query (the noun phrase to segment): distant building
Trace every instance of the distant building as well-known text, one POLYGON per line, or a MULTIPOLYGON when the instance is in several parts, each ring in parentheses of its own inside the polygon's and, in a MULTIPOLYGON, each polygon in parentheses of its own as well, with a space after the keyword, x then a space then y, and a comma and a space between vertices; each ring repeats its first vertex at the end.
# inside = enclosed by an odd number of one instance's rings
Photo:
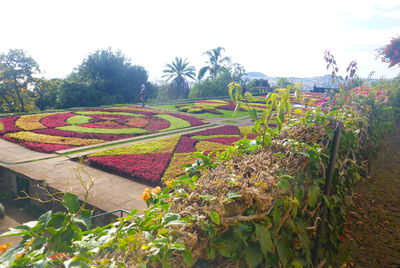
POLYGON ((329 91, 338 91, 338 88, 322 87, 318 87, 315 85, 314 84, 312 91, 310 92, 319 93, 324 93, 326 89, 329 91))

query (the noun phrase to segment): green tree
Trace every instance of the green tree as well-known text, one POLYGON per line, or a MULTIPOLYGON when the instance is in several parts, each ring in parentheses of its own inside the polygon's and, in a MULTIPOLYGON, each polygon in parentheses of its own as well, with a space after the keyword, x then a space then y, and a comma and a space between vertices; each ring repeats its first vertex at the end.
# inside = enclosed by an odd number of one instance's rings
POLYGON ((226 70, 218 74, 216 78, 212 79, 208 79, 200 81, 193 86, 190 92, 189 98, 202 98, 218 96, 228 96, 228 90, 227 85, 234 80, 229 70, 226 70))
POLYGON ((216 78, 218 74, 227 69, 226 64, 230 62, 231 59, 228 57, 222 57, 222 52, 226 50, 222 47, 218 47, 207 51, 202 55, 207 55, 209 58, 208 62, 207 60, 208 65, 203 67, 199 70, 198 76, 198 80, 201 80, 207 72, 209 73, 209 77, 212 79, 216 78))
POLYGON ((31 89, 34 84, 34 79, 33 75, 40 72, 39 66, 33 58, 29 56, 21 49, 12 49, 6 54, 4 53, 0 54, 0 106, 2 110, 11 112, 16 111, 30 111, 35 109, 34 95, 31 89))
POLYGON ((123 55, 121 51, 118 50, 114 52, 109 48, 105 50, 99 50, 89 55, 79 66, 76 71, 69 75, 68 80, 60 85, 60 94, 63 96, 58 99, 58 103, 60 107, 66 107, 77 106, 78 102, 80 106, 86 106, 133 102, 138 102, 140 89, 142 84, 148 85, 147 81, 148 79, 147 71, 141 66, 131 64, 130 60, 123 55), (88 92, 71 92, 72 89, 79 91, 84 90, 88 92), (94 96, 95 100, 88 99, 90 96, 94 96), (82 84, 82 90, 78 87, 82 84), (72 99, 81 97, 84 99, 72 99))
POLYGON ((166 77, 168 81, 172 80, 169 86, 168 94, 170 98, 174 99, 187 98, 189 94, 189 86, 188 82, 186 78, 190 78, 195 80, 195 67, 189 65, 186 59, 184 60, 181 58, 176 57, 172 63, 165 65, 167 69, 163 70, 164 74, 162 77, 166 77))
POLYGON ((36 106, 41 110, 43 110, 57 107, 57 98, 59 94, 59 89, 61 82, 62 84, 62 79, 54 79, 38 78, 36 79, 35 80, 35 87, 34 85, 33 91, 36 95, 36 106))
POLYGON ((279 78, 276 84, 276 87, 279 88, 287 88, 285 87, 289 86, 293 84, 286 78, 279 78))

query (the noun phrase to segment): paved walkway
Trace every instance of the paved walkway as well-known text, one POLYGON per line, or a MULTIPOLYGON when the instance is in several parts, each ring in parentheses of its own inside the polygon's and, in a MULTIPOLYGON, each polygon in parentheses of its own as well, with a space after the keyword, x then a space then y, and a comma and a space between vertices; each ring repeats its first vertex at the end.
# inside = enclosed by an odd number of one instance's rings
POLYGON ((381 151, 378 157, 372 162, 371 171, 371 178, 361 181, 354 187, 352 203, 349 209, 347 221, 345 227, 345 236, 341 248, 341 257, 350 256, 340 267, 354 267, 358 268, 365 267, 391 267, 396 268, 400 267, 400 197, 399 193, 400 179, 400 122, 398 122, 396 130, 386 137, 387 148, 381 151))
MULTIPOLYGON (((93 179, 94 184, 91 191, 92 195, 88 201, 88 203, 105 211, 111 211, 119 209, 130 211, 135 208, 140 209, 144 209, 146 205, 141 199, 141 195, 144 189, 150 186, 131 180, 80 164, 71 160, 71 159, 100 150, 104 150, 105 148, 100 149, 95 146, 80 147, 73 150, 63 151, 60 153, 71 153, 67 156, 62 156, 59 152, 52 154, 47 154, 31 151, 17 144, 0 139, 0 165, 38 181, 45 181, 51 187, 63 192, 74 192, 82 199, 84 192, 79 176, 75 173, 79 170, 85 181, 93 179), (82 152, 83 149, 90 149, 94 150, 82 152), (77 151, 76 155, 72 151, 77 151)), ((197 127, 183 130, 169 132, 160 137, 149 136, 146 140, 143 136, 130 139, 131 142, 113 145, 115 143, 121 142, 122 140, 101 144, 111 146, 106 149, 142 142, 148 142, 150 141, 190 132, 199 131, 197 127)), ((222 125, 226 125, 226 118, 206 118, 211 124, 201 129, 213 128, 222 125)), ((236 126, 249 125, 252 123, 245 119, 228 119, 237 122, 236 126)))

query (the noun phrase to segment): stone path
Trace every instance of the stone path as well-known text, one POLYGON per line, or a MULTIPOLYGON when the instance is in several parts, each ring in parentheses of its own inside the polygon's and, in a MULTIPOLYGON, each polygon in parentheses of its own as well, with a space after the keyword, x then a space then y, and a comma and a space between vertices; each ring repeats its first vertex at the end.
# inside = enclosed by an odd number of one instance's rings
POLYGON ((376 160, 372 162, 370 178, 359 182, 354 189, 352 202, 349 208, 347 221, 345 227, 345 236, 341 246, 340 255, 345 259, 340 267, 355 267, 359 268, 364 267, 391 267, 396 268, 400 267, 400 196, 399 192, 400 182, 400 121, 396 130, 385 138, 386 144, 386 149, 381 152, 376 160))

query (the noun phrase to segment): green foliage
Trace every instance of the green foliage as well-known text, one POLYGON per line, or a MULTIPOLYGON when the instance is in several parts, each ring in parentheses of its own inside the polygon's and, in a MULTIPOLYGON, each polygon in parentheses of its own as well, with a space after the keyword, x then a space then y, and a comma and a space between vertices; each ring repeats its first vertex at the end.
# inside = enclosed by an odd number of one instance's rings
POLYGON ((275 86, 278 88, 286 88, 291 85, 293 84, 286 78, 279 78, 278 81, 277 81, 275 86))
POLYGON ((62 81, 61 79, 53 79, 37 78, 39 79, 35 79, 35 83, 33 91, 37 96, 36 102, 36 106, 41 110, 51 109, 52 108, 56 108, 57 106, 57 98, 59 94, 59 88, 62 81))
POLYGON ((174 61, 170 64, 165 65, 168 68, 163 71, 164 73, 163 77, 167 77, 167 81, 172 80, 169 86, 168 91, 168 96, 172 99, 184 99, 188 97, 189 93, 189 85, 186 78, 190 78, 195 80, 195 69, 193 66, 189 66, 189 62, 180 58, 176 57, 174 61))
POLYGON ((209 79, 196 83, 191 89, 189 97, 192 98, 203 98, 219 96, 228 96, 228 91, 227 86, 230 82, 234 81, 233 80, 232 76, 229 71, 225 71, 217 75, 215 79, 209 79))
POLYGON ((17 49, 12 49, 6 54, 4 53, 0 54, 0 112, 9 112, 22 111, 20 112, 33 111, 36 109, 35 102, 35 94, 30 90, 34 85, 35 80, 33 77, 34 74, 40 72, 38 65, 34 59, 26 54, 23 50, 17 49))
POLYGON ((209 77, 214 80, 220 73, 224 72, 228 69, 226 65, 226 64, 230 62, 230 58, 228 57, 222 57, 222 52, 226 50, 222 47, 219 47, 209 50, 202 54, 208 56, 207 66, 202 67, 199 71, 198 76, 198 80, 202 79, 206 73, 209 73, 209 77))
POLYGON ((96 106, 106 104, 139 102, 139 92, 142 84, 145 84, 147 89, 150 89, 150 95, 154 95, 154 86, 147 82, 148 76, 146 71, 143 67, 136 65, 131 65, 130 60, 119 51, 114 52, 110 48, 106 50, 99 50, 89 55, 76 70, 66 79, 61 84, 59 88, 59 97, 56 104, 61 108, 85 106, 96 106))

